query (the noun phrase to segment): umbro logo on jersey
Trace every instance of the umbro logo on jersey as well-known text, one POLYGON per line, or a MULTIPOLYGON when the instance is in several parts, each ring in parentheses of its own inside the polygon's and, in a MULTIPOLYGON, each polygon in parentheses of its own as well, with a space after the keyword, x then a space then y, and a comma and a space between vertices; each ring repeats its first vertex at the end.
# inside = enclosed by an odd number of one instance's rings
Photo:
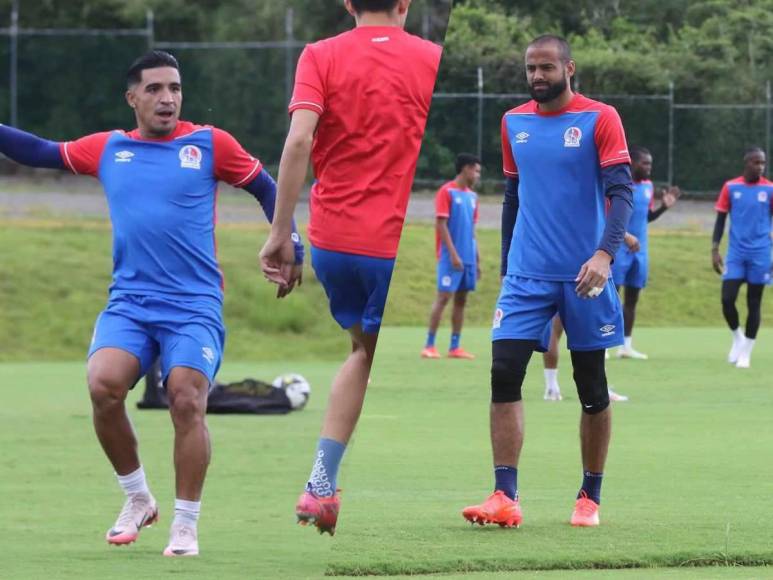
POLYGON ((530 135, 526 132, 519 132, 516 136, 516 143, 527 143, 530 135))
POLYGON ((460 197, 455 197, 454 200, 456 204, 461 204, 463 203, 463 199, 460 197))
POLYGON ((582 132, 578 127, 569 127, 564 134, 564 147, 580 147, 581 144, 582 132))
POLYGON ((121 162, 126 163, 130 162, 135 153, 125 150, 115 153, 115 161, 117 164, 121 162))
POLYGON ((757 198, 759 202, 763 202, 763 203, 768 201, 768 195, 766 191, 759 191, 758 194, 757 198))
POLYGON ((734 191, 733 194, 733 198, 736 199, 740 199, 742 195, 742 192, 740 191, 734 191))
POLYGON ((601 333, 602 331, 602 336, 605 337, 613 335, 616 327, 615 325, 606 325, 600 328, 601 333))
POLYGON ((180 164, 181 168, 200 169, 203 155, 200 149, 193 145, 185 145, 179 152, 180 164))
POLYGON ((208 347, 202 347, 202 357, 211 365, 213 364, 214 360, 214 353, 212 349, 208 347))

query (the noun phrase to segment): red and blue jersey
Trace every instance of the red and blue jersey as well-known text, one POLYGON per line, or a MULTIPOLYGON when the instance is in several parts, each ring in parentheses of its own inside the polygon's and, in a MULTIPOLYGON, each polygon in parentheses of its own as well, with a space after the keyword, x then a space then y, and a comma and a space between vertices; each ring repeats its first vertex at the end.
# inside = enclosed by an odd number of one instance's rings
POLYGON ((542 112, 533 100, 507 112, 502 119, 503 170, 506 176, 519 178, 519 209, 508 258, 507 274, 552 281, 573 281, 584 263, 595 253, 602 236, 605 224, 605 195, 601 172, 602 168, 630 162, 623 126, 616 110, 608 105, 576 94, 567 106, 557 112, 542 112))
POLYGON ((754 183, 749 183, 741 176, 725 182, 720 192, 715 208, 718 212, 728 213, 731 221, 729 239, 728 253, 734 253, 742 255, 770 251, 771 247, 771 213, 773 213, 773 183, 764 177, 754 183))
POLYGON ((653 183, 649 180, 638 181, 633 183, 633 209, 629 223, 626 231, 638 238, 642 252, 646 252, 648 245, 648 215, 654 204, 654 188, 653 183))
POLYGON ((316 179, 311 191, 309 237, 313 245, 326 250, 391 259, 396 255, 441 55, 441 47, 392 26, 364 26, 306 46, 298 62, 294 91, 288 111, 306 109, 318 113, 320 117, 312 148, 312 162, 316 179))
POLYGON ((93 134, 71 142, 62 143, 60 149, 64 162, 74 173, 91 175, 100 179, 105 191, 113 228, 113 280, 110 290, 111 297, 125 295, 147 295, 181 299, 210 298, 222 302, 223 279, 217 262, 215 234, 217 181, 221 180, 238 187, 250 183, 262 170, 261 163, 246 152, 230 134, 217 128, 180 121, 172 134, 162 139, 142 139, 138 130, 127 132, 119 130, 93 134))
MULTIPOLYGON (((453 244, 464 265, 477 265, 477 255, 475 235, 475 225, 478 221, 478 197, 476 193, 468 188, 460 188, 455 181, 449 181, 438 190, 435 200, 436 217, 448 219, 447 226, 453 244)), ((440 262, 450 263, 450 255, 448 249, 442 242, 438 233, 436 240, 437 257, 440 262)))

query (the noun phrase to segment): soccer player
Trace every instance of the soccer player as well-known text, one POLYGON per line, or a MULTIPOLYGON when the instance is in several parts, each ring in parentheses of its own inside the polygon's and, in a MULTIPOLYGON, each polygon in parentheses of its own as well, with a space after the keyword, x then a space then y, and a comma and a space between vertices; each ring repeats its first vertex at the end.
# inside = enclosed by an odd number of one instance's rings
POLYGON ((680 188, 673 186, 663 191, 661 205, 654 209, 654 188, 650 179, 653 161, 651 153, 645 147, 633 146, 630 149, 633 184, 633 211, 623 245, 618 251, 612 267, 613 279, 618 289, 624 287, 624 345, 617 350, 618 358, 646 360, 648 355, 636 351, 632 345, 632 333, 639 294, 646 285, 648 274, 648 224, 658 218, 675 204, 680 194, 680 188))
POLYGON ((753 349, 761 321, 761 305, 764 287, 771 279, 771 214, 773 210, 773 183, 765 178, 766 152, 757 146, 745 150, 743 175, 725 182, 715 206, 717 214, 712 241, 712 261, 715 272, 722 275, 721 301, 724 316, 733 334, 732 344, 727 361, 739 368, 749 368, 753 349), (738 312, 735 305, 741 285, 747 282, 747 302, 748 312, 744 334, 740 329, 738 312), (727 255, 725 262, 718 251, 729 213, 731 222, 727 255))
MULTIPOLYGON (((99 178, 105 190, 113 228, 113 276, 107 306, 97 319, 88 356, 88 382, 96 434, 126 495, 125 504, 105 539, 113 546, 134 543, 142 527, 157 522, 159 512, 138 454, 138 442, 124 405, 128 393, 159 356, 175 432, 174 463, 176 478, 175 512, 165 556, 194 556, 198 554, 197 526, 202 491, 210 456, 210 443, 205 417, 207 395, 221 361, 225 332, 222 319, 223 281, 216 257, 214 232, 217 181, 223 180, 256 196, 270 220, 276 195, 274 182, 257 159, 248 154, 234 138, 223 130, 179 120, 183 94, 178 62, 171 54, 154 50, 137 59, 128 70, 126 100, 135 113, 137 128, 128 132, 118 130, 91 134, 75 141, 55 143, 9 127, 0 126, 0 151, 20 163, 37 167, 59 168, 99 178)), ((298 272, 304 251, 295 233, 293 269, 298 272)), ((279 289, 282 296, 293 289, 291 284, 279 289)))
POLYGON ((351 338, 351 351, 332 383, 330 398, 308 483, 295 508, 299 523, 312 523, 322 532, 334 533, 340 504, 336 483, 338 468, 361 411, 429 107, 441 54, 440 47, 403 31, 411 0, 345 0, 346 9, 355 17, 355 29, 307 46, 299 59, 293 96, 289 108, 292 118, 279 169, 276 213, 269 238, 260 254, 265 276, 282 288, 293 283, 290 225, 311 158, 316 179, 311 191, 309 234, 314 271, 325 289, 332 316, 351 338))
POLYGON ((441 358, 435 346, 435 338, 444 309, 453 297, 452 324, 452 335, 448 354, 448 358, 473 359, 473 355, 461 348, 460 340, 468 291, 474 291, 481 273, 474 225, 478 222, 478 196, 472 189, 480 178, 481 169, 480 160, 474 155, 463 153, 456 158, 456 177, 442 186, 437 192, 435 201, 436 217, 437 282, 438 292, 431 311, 427 341, 420 355, 424 358, 441 358))
POLYGON ((505 113, 502 122, 503 161, 506 187, 502 218, 502 259, 508 262, 493 320, 490 421, 495 483, 495 490, 482 504, 466 507, 461 514, 470 522, 517 526, 523 521, 517 486, 518 465, 524 431, 521 389, 532 351, 547 349, 546 328, 557 312, 565 325, 581 409, 580 431, 583 479, 570 521, 573 526, 598 526, 601 483, 611 432, 611 414, 605 369, 605 349, 622 344, 622 315, 620 302, 610 277, 610 264, 624 236, 632 205, 630 163, 622 122, 614 108, 572 92, 570 81, 576 70, 567 41, 560 37, 545 34, 529 43, 525 56, 526 76, 532 100, 505 113))

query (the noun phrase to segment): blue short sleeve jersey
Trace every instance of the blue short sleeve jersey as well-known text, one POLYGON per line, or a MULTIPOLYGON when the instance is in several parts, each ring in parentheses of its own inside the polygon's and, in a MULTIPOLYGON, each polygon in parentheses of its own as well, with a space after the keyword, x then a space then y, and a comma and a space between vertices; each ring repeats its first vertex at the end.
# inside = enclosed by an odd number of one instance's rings
POLYGON ((641 247, 640 252, 646 252, 648 247, 648 215, 653 206, 654 200, 654 188, 651 180, 646 180, 633 183, 633 211, 627 229, 628 232, 638 238, 641 247))
POLYGON ((501 121, 504 175, 519 178, 519 209, 509 254, 507 274, 549 281, 573 281, 582 266, 596 251, 604 230, 606 202, 601 173, 602 167, 631 162, 620 117, 612 106, 575 94, 571 102, 562 110, 550 113, 541 112, 533 100, 506 113, 501 121))
POLYGON ((180 121, 172 135, 162 140, 143 140, 137 132, 112 131, 93 135, 62 145, 63 160, 74 172, 94 175, 103 183, 113 228, 113 280, 110 290, 111 298, 124 295, 158 296, 175 299, 210 298, 222 303, 223 278, 217 262, 215 233, 217 181, 221 179, 237 186, 246 185, 262 171, 260 162, 245 152, 233 137, 221 130, 180 121))
MULTIPOLYGON (((477 254, 475 234, 475 225, 478 219, 478 197, 476 193, 468 188, 461 188, 453 180, 445 184, 438 190, 435 201, 436 211, 436 217, 446 218, 451 240, 464 265, 477 266, 477 254)), ((439 262, 450 264, 450 255, 447 247, 442 242, 438 234, 436 240, 437 253, 439 262)))
POLYGON ((720 212, 729 213, 731 222, 729 239, 728 254, 744 256, 770 252, 771 248, 771 214, 773 210, 773 182, 763 178, 754 183, 747 183, 742 176, 725 182, 714 209, 720 212))

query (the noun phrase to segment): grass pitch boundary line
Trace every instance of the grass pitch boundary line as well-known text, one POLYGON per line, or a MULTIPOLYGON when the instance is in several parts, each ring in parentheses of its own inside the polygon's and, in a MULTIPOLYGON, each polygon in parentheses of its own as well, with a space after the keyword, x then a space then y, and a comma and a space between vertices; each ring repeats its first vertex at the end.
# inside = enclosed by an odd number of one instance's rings
POLYGON ((536 559, 478 559, 441 561, 423 564, 384 562, 375 562, 371 564, 329 564, 325 573, 326 577, 355 576, 401 576, 464 573, 484 573, 497 572, 609 570, 671 568, 740 567, 761 567, 773 565, 773 552, 738 554, 686 552, 688 553, 662 554, 637 558, 619 558, 578 560, 574 559, 545 561, 536 559))

